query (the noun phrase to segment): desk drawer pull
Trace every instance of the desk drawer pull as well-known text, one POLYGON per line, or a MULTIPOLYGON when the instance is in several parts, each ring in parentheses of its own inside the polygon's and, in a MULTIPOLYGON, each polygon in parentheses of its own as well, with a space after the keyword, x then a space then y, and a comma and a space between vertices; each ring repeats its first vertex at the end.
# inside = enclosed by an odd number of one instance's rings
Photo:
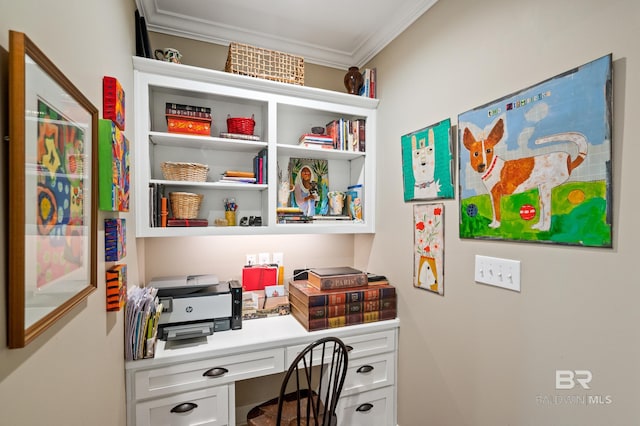
POLYGON ((189 412, 198 407, 198 405, 194 403, 189 402, 185 402, 174 407, 169 411, 172 413, 180 413, 180 414, 189 412))
POLYGON ((357 406, 356 411, 361 412, 367 412, 371 410, 374 407, 373 404, 367 403, 363 403, 365 404, 361 404, 358 408, 357 406))
POLYGON ((208 370, 203 373, 203 376, 208 377, 218 377, 222 376, 227 373, 228 373, 229 370, 225 368, 221 367, 215 367, 208 370))
POLYGON ((374 367, 370 365, 364 365, 357 369, 357 373, 367 373, 372 371, 373 369, 374 371, 374 367))

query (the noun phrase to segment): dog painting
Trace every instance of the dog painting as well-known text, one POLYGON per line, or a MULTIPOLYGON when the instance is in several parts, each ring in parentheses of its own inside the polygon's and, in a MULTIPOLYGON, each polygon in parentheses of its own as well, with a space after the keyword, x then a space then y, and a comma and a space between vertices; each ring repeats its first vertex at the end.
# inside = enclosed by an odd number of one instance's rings
POLYGON ((404 201, 425 200, 444 198, 453 198, 451 141, 450 134, 450 120, 447 119, 439 123, 405 135, 401 137, 403 169, 404 201))
POLYGON ((611 247, 610 200, 611 182, 611 56, 606 56, 534 86, 459 116, 458 125, 460 148, 460 237, 465 238, 479 238, 542 242, 601 247, 611 247))
POLYGON ((443 261, 444 263, 444 237, 443 233, 444 227, 443 221, 444 217, 444 208, 443 204, 438 203, 436 204, 417 204, 413 206, 414 226, 414 287, 439 294, 444 296, 443 261))

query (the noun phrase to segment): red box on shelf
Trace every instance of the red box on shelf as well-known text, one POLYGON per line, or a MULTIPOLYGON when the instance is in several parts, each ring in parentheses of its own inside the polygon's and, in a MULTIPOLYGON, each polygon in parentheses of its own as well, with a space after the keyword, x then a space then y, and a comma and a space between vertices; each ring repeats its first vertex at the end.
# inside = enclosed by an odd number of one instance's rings
POLYGON ((167 120, 168 132, 173 133, 191 134, 200 135, 210 135, 212 119, 190 117, 171 115, 166 115, 167 120))

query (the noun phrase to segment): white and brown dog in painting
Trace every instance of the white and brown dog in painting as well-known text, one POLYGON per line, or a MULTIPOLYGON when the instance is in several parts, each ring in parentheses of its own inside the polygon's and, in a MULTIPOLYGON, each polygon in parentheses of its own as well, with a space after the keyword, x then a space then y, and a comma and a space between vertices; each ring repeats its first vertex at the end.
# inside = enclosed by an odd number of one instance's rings
POLYGON ((428 136, 428 142, 423 138, 418 140, 414 134, 411 139, 412 151, 412 169, 415 182, 414 187, 414 199, 421 199, 436 198, 440 189, 440 181, 435 179, 435 139, 433 129, 429 129, 428 136))
POLYGON ((470 151, 470 165, 477 172, 482 174, 481 178, 490 195, 493 209, 493 219, 489 227, 496 228, 500 226, 501 214, 500 205, 501 197, 537 188, 539 197, 539 221, 531 227, 543 231, 549 231, 551 223, 552 189, 568 180, 573 170, 583 162, 587 154, 588 144, 587 139, 581 133, 573 132, 560 133, 537 139, 536 145, 552 142, 567 141, 575 143, 579 149, 577 154, 573 159, 568 151, 558 151, 532 156, 509 160, 502 159, 494 153, 494 147, 502 140, 505 133, 505 127, 504 118, 498 118, 485 139, 480 135, 474 136, 469 127, 465 127, 462 133, 464 147, 470 151))

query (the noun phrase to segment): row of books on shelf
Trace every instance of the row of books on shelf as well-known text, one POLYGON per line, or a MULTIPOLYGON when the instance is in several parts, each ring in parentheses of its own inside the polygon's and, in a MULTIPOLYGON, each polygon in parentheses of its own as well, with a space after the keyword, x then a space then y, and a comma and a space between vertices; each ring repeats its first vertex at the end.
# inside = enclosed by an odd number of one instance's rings
POLYGON ((377 72, 376 68, 365 68, 362 72, 363 80, 363 84, 360 90, 359 95, 364 97, 373 98, 377 98, 376 77, 377 72))
POLYGON ((267 155, 268 151, 267 148, 262 148, 258 153, 253 159, 253 169, 254 175, 256 179, 255 183, 260 184, 268 184, 267 161, 267 155))
POLYGON ((330 290, 320 290, 306 280, 295 280, 289 282, 289 298, 291 313, 307 331, 312 331, 385 320, 396 318, 397 314, 396 290, 391 284, 380 284, 361 287, 346 288, 330 290))
POLYGON ((171 103, 167 102, 165 105, 166 108, 164 112, 168 115, 181 116, 195 118, 212 120, 211 112, 211 108, 207 107, 195 106, 175 103, 171 103))
POLYGON ((366 137, 365 133, 366 123, 366 119, 357 119, 353 120, 341 118, 332 121, 326 124, 326 134, 331 138, 333 149, 341 150, 345 151, 364 152, 366 151, 366 137))

